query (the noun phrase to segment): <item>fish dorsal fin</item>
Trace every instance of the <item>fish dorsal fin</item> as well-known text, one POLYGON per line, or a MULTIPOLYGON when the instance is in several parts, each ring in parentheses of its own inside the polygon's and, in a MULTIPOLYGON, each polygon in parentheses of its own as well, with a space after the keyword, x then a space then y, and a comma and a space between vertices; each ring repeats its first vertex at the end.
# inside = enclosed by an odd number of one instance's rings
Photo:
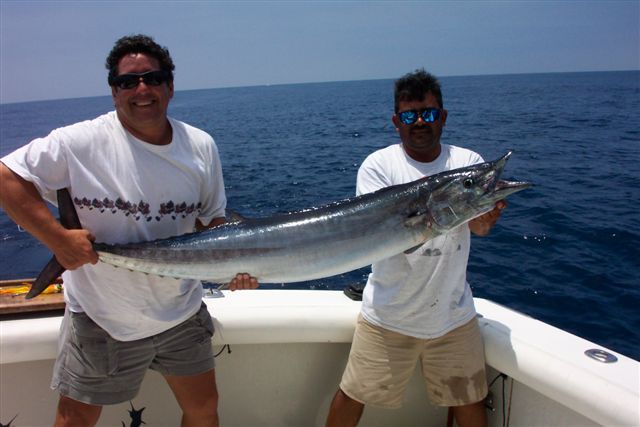
POLYGON ((226 221, 229 222, 243 222, 247 219, 243 216, 234 210, 232 209, 226 209, 225 212, 226 221))
POLYGON ((415 246, 409 249, 404 251, 404 254, 410 254, 414 252, 423 245, 422 243, 420 244, 415 246))

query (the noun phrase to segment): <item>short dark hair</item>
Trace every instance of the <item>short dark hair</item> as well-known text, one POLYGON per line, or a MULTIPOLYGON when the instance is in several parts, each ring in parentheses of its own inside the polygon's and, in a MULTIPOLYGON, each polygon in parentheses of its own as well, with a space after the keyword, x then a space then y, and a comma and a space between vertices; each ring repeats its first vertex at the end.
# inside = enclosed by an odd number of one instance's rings
POLYGON ((159 45, 154 41, 152 37, 140 34, 121 37, 117 40, 106 60, 106 67, 109 71, 108 78, 109 85, 113 87, 113 78, 118 75, 118 65, 121 59, 126 55, 133 53, 143 53, 151 56, 158 60, 161 69, 169 73, 169 81, 173 81, 173 73, 175 66, 167 48, 159 45))
POLYGON ((439 81, 435 76, 427 72, 422 68, 412 73, 408 73, 395 81, 394 104, 395 111, 397 114, 399 102, 406 101, 422 101, 429 92, 435 96, 440 108, 443 108, 443 104, 441 88, 439 81))

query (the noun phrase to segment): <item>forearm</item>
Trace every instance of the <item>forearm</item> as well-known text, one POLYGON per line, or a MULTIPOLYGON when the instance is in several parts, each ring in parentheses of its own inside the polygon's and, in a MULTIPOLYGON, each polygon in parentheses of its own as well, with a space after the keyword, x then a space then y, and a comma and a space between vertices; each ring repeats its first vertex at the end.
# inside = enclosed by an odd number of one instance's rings
POLYGON ((55 252, 56 243, 61 240, 65 230, 55 218, 40 195, 35 186, 10 170, 7 166, 0 162, 0 206, 14 222, 38 239, 51 250, 55 252))
POLYGON ((93 250, 92 243, 94 238, 89 231, 83 229, 73 230, 67 230, 57 220, 50 211, 34 185, 20 177, 0 162, 0 205, 11 219, 39 240, 53 252, 61 265, 70 270, 75 269, 87 263, 95 264, 98 260, 97 253, 93 250))

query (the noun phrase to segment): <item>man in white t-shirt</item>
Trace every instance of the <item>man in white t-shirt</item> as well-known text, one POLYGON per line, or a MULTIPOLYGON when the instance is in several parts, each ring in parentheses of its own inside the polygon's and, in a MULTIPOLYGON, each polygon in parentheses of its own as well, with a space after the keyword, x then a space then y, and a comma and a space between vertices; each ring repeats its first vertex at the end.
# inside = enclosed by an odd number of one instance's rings
MULTIPOLYGON (((91 242, 124 243, 168 237, 223 224, 226 201, 222 173, 217 148, 211 135, 167 116, 167 109, 174 92, 173 79, 174 65, 168 51, 143 34, 121 38, 116 42, 106 61, 115 110, 94 119, 57 129, 2 158, 0 164, 0 203, 10 217, 49 248, 66 271, 64 275, 66 311, 61 331, 60 350, 54 369, 52 385, 60 394, 55 426, 91 426, 97 423, 103 405, 127 401, 134 398, 149 367, 163 374, 183 412, 182 426, 218 425, 218 402, 212 345, 213 322, 202 300, 203 290, 199 281, 164 278, 116 268, 99 262, 91 242), (68 188, 83 229, 65 229, 50 213, 43 200, 54 202, 55 190, 68 188)), ((256 279, 246 274, 238 274, 229 285, 232 290, 258 287, 256 279)))
MULTIPOLYGON (((413 373, 416 363, 420 362, 430 400, 434 405, 450 407, 459 427, 486 426, 486 416, 483 403, 487 390, 483 341, 478 328, 473 300, 466 274, 470 243, 470 231, 477 235, 487 235, 507 204, 501 200, 492 211, 427 242, 415 251, 396 255, 374 264, 363 292, 363 301, 347 366, 329 412, 327 426, 356 426, 366 404, 389 408, 400 408, 405 388, 413 373)), ((422 69, 399 78, 395 84, 395 113, 392 119, 402 143, 376 151, 366 158, 359 170, 357 180, 357 195, 369 193, 388 186, 406 183, 433 174, 482 162, 481 156, 469 150, 441 143, 440 139, 447 117, 438 80, 422 69)))

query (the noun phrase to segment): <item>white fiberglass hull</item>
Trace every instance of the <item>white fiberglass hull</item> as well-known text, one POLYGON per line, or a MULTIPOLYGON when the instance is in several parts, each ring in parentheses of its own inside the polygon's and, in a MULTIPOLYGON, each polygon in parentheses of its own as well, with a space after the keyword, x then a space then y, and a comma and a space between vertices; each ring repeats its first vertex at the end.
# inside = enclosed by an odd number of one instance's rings
MULTIPOLYGON (((219 298, 204 299, 216 320, 215 346, 220 350, 224 344, 231 344, 231 354, 224 350, 216 360, 218 385, 221 397, 220 414, 222 426, 322 426, 348 356, 353 330, 360 305, 337 291, 258 290, 221 293, 219 298)), ((490 381, 503 372, 508 378, 498 378, 492 388, 494 411, 489 412, 490 426, 501 426, 505 417, 511 426, 576 425, 636 426, 640 424, 638 411, 640 363, 611 351, 619 359, 614 363, 601 363, 583 355, 586 350, 599 347, 592 343, 486 300, 475 299, 485 343, 490 381)), ((0 321, 0 423, 6 424, 15 416, 13 427, 51 425, 57 401, 57 394, 49 389, 49 385, 61 316, 25 317, 0 321)), ((101 426, 130 425, 131 404, 137 411, 144 407, 141 418, 148 426, 179 426, 180 411, 163 379, 157 373, 149 372, 140 393, 132 402, 104 408, 100 422, 101 426)), ((441 426, 446 424, 447 410, 429 405, 420 377, 416 373, 407 391, 403 409, 392 411, 367 407, 360 426, 441 426)))

